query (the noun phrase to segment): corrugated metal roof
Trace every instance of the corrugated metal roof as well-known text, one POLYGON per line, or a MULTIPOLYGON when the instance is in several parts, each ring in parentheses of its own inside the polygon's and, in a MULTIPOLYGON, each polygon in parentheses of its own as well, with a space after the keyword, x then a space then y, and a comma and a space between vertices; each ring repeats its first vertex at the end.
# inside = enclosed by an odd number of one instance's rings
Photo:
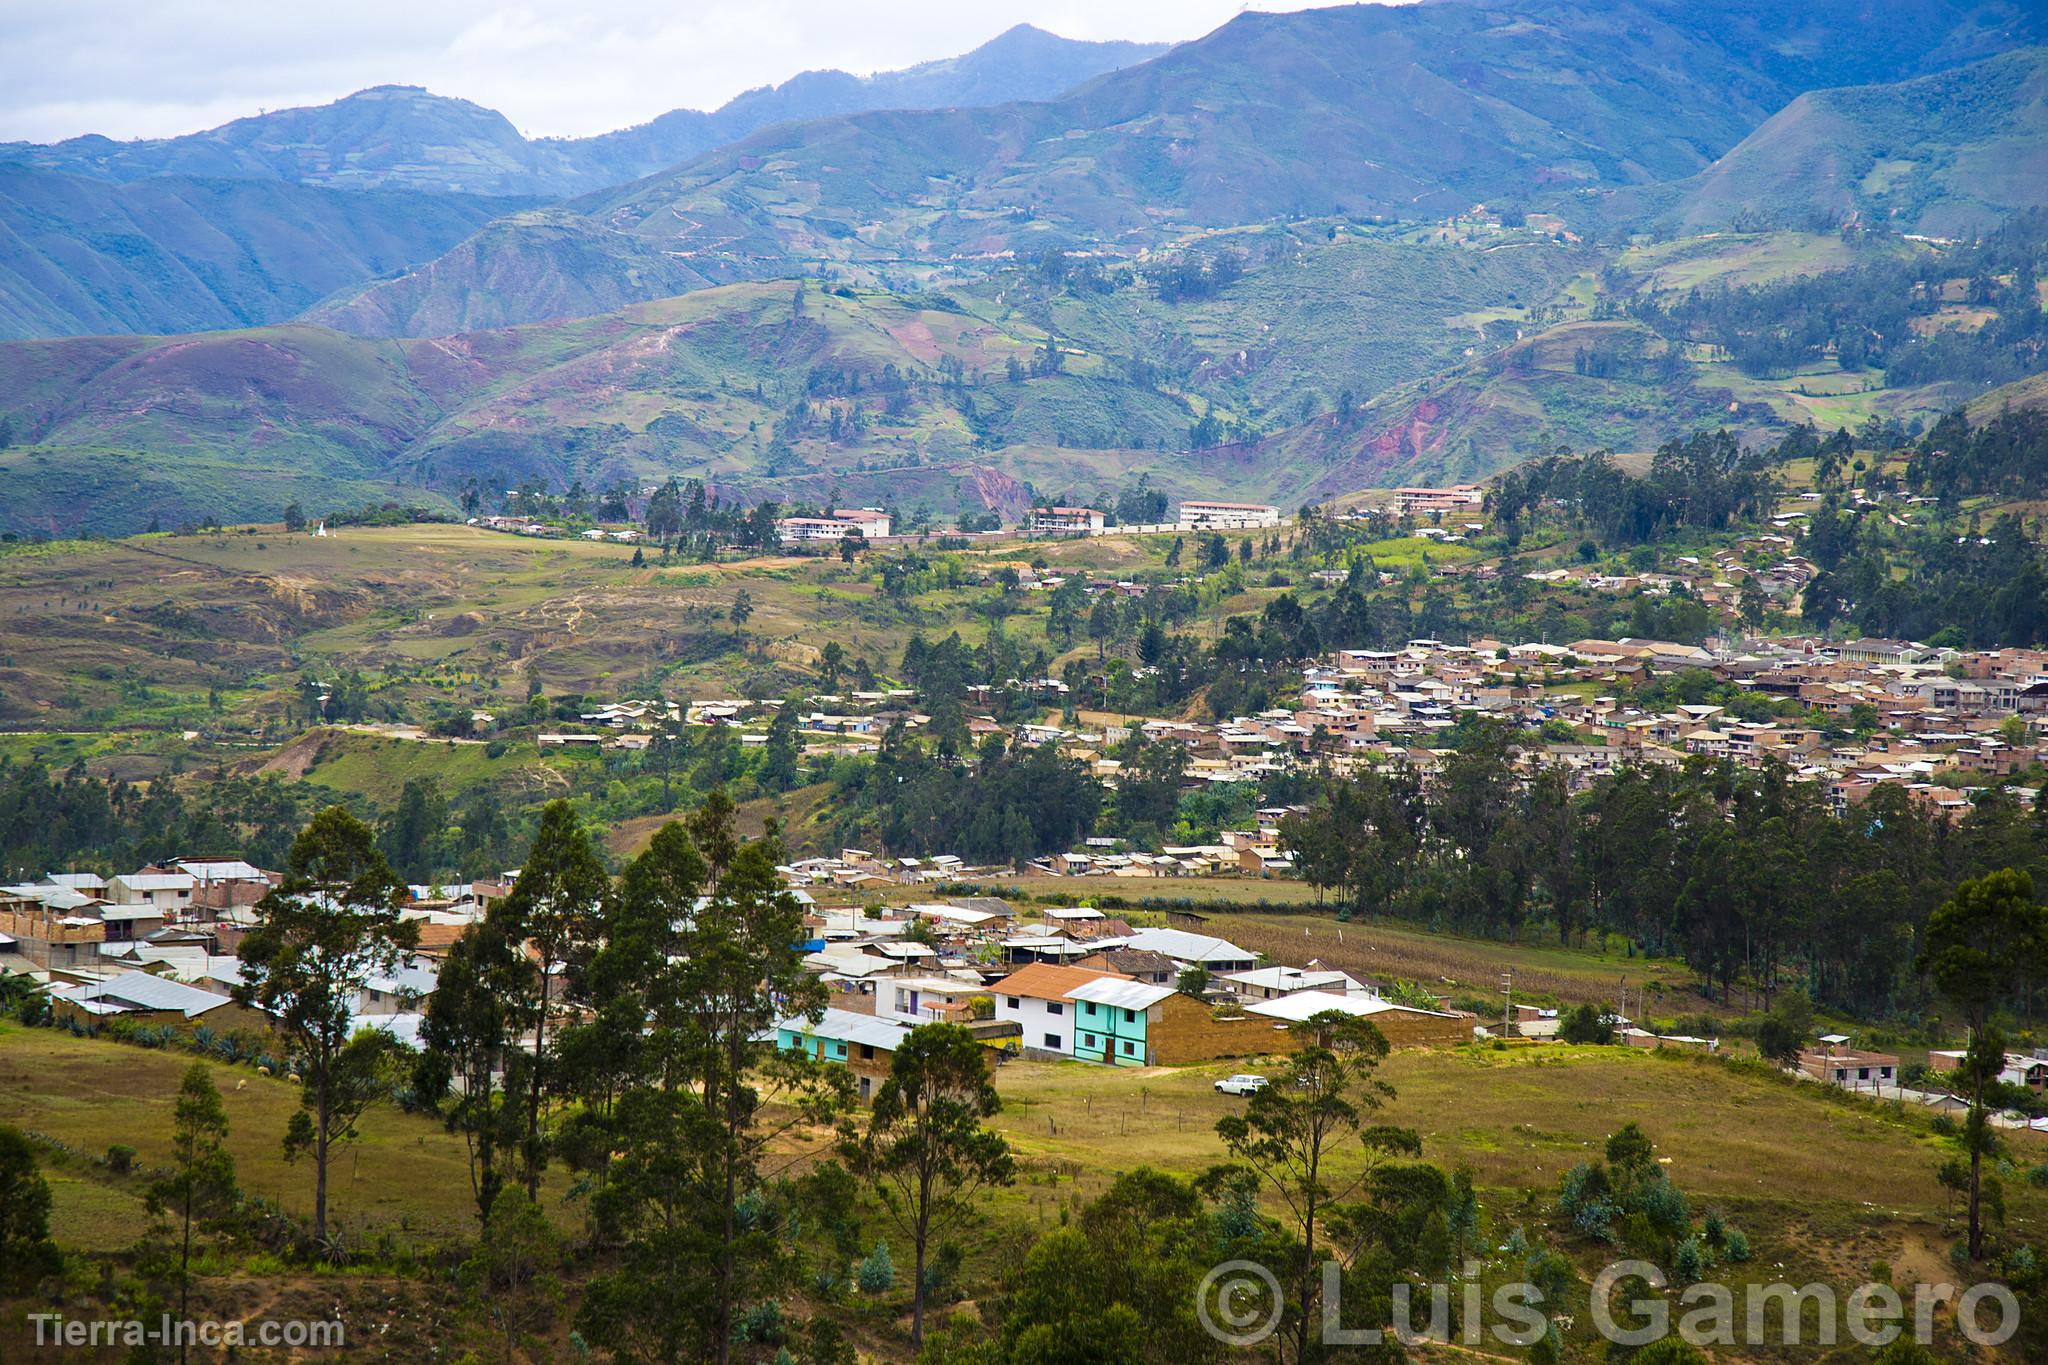
POLYGON ((827 1007, 816 1025, 800 1015, 778 1022, 778 1030, 790 1029, 803 1036, 870 1046, 892 1052, 899 1047, 910 1032, 910 1027, 878 1019, 873 1016, 827 1007))
POLYGON ((1145 1010, 1174 994, 1174 988, 1160 984, 1109 979, 1104 979, 1089 983, 1068 992, 1067 999, 1133 1010, 1145 1010))

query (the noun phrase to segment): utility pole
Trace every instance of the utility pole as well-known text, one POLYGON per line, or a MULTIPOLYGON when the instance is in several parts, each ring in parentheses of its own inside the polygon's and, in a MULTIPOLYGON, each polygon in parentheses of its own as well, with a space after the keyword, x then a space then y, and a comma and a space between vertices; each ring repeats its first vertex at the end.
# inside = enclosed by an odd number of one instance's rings
POLYGON ((1512 986, 1513 972, 1512 968, 1503 969, 1501 976, 1504 999, 1502 1037, 1513 1037, 1512 1012, 1512 986))

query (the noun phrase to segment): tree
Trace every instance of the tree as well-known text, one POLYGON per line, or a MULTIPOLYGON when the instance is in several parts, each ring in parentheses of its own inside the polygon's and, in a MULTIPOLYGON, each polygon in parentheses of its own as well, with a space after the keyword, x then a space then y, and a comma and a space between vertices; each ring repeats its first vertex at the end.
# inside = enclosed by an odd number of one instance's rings
POLYGON ((741 588, 736 594, 727 615, 735 627, 743 627, 755 612, 750 594, 747 589, 741 588))
POLYGON ((292 843, 284 880, 258 903, 259 922, 241 941, 242 979, 233 992, 238 1004, 264 1009, 279 1032, 295 1046, 304 1079, 303 1103, 285 1137, 288 1156, 310 1149, 315 1167, 314 1238, 326 1238, 328 1169, 331 1143, 350 1132, 362 1105, 364 1049, 347 1056, 356 1006, 371 976, 392 973, 418 938, 418 925, 399 918, 403 889, 376 845, 371 829, 337 805, 319 812, 292 843))
POLYGON ((34 1148, 19 1128, 0 1124, 0 1289, 22 1290, 61 1266, 61 1257, 49 1235, 50 1187, 38 1169, 34 1148))
POLYGON ((462 1135, 468 1148, 472 1193, 480 1222, 487 1225, 520 1144, 522 1107, 511 1101, 524 1090, 528 1057, 518 1045, 521 1032, 517 1002, 528 998, 535 989, 532 963, 508 935, 503 917, 490 915, 468 928, 447 952, 420 1031, 421 1057, 414 1081, 418 1092, 441 1103, 446 1126, 462 1135))
POLYGON ((435 847, 448 827, 448 805, 440 794, 438 783, 432 777, 413 777, 405 781, 396 807, 384 822, 379 837, 380 848, 399 876, 413 882, 424 882, 434 873, 436 865, 435 847))
POLYGON ((1783 1066, 1794 1066, 1812 1030, 1812 1006, 1803 992, 1788 991, 1779 997, 1758 1027, 1756 1040, 1759 1052, 1765 1059, 1783 1066))
POLYGON ((598 1028, 643 1041, 597 1135, 607 1168, 593 1206, 601 1233, 622 1243, 617 1269, 594 1280, 578 1316, 578 1327, 591 1341, 627 1358, 730 1357, 737 1307, 752 1301, 780 1273, 789 1252, 777 1226, 767 1161, 772 1154, 801 1155, 790 1134, 836 1117, 848 1072, 775 1047, 778 1024, 821 1015, 826 989, 802 964, 803 913, 775 870, 784 853, 775 838, 742 842, 734 828, 732 803, 717 791, 687 822, 666 826, 628 871, 608 906, 604 948, 591 959, 592 998, 602 1003, 598 1028), (763 1087, 774 1087, 787 1106, 764 1118, 763 1087))
POLYGON ((560 1004, 557 981, 577 947, 588 939, 592 918, 610 883, 589 837, 567 801, 558 799, 545 806, 531 849, 511 892, 492 909, 509 941, 529 945, 533 967, 527 994, 515 1003, 521 1034, 531 1031, 533 1042, 525 1095, 525 1119, 521 1151, 523 1177, 529 1199, 537 1199, 546 1154, 544 1111, 550 1080, 549 1025, 560 1004))
POLYGON ((1560 1023, 1558 1035, 1563 1042, 1575 1044, 1608 1044, 1613 1042, 1614 1030, 1614 1018, 1605 1008, 1586 1002, 1565 1013, 1560 1023))
POLYGON ((837 640, 827 641, 820 651, 818 666, 827 690, 836 690, 840 677, 845 668, 846 653, 843 645, 837 640))
POLYGON ((294 501, 286 505, 283 514, 283 525, 288 532, 302 532, 306 525, 306 516, 299 503, 294 501))
POLYGON ((1918 966, 1939 994, 1960 1010, 1971 1033, 1962 1068, 1972 1099, 1965 1135, 1970 1161, 1968 1252, 1973 1261, 1983 1254, 1981 1163, 1991 1139, 1984 1093, 2003 1068, 2003 1039, 1992 1026, 1993 1013, 2038 973, 2048 955, 2048 913, 2035 903, 2029 874, 2007 868, 1964 883, 1930 917, 1918 966))
MULTIPOLYGON (((228 1131, 227 1114, 206 1062, 194 1062, 186 1072, 173 1110, 172 1167, 150 1185, 145 1206, 153 1218, 176 1217, 180 1226, 178 1277, 180 1321, 189 1319, 190 1258, 195 1223, 227 1214, 238 1200, 233 1158, 224 1145, 228 1131)), ((189 1345, 181 1336, 179 1359, 185 1361, 189 1345)))
POLYGON ((1308 1359, 1319 1290, 1315 1251, 1319 1215, 1359 1186, 1360 1174, 1332 1181, 1327 1168, 1346 1137, 1371 1142, 1364 1118, 1393 1094, 1374 1074, 1389 1050, 1385 1037, 1369 1021, 1330 1010, 1289 1025, 1297 1044, 1280 1078, 1252 1094, 1243 1112, 1218 1120, 1217 1129, 1231 1155, 1257 1174, 1287 1207, 1299 1236, 1294 1270, 1297 1313, 1292 1325, 1296 1360, 1308 1359))
POLYGON ((488 1216, 488 1231, 459 1269, 460 1277, 478 1313, 502 1335, 503 1360, 509 1365, 549 1327, 561 1307, 563 1291, 560 1275, 561 1250, 558 1237, 542 1209, 515 1186, 501 1189, 488 1216))
POLYGON ((882 1201, 914 1248, 912 1345, 922 1345, 928 1248, 935 1232, 964 1218, 973 1192, 985 1185, 1007 1185, 1013 1177, 1013 1161, 1006 1141, 981 1123, 1001 1109, 981 1043, 961 1024, 935 1023, 914 1028, 892 1055, 890 1075, 876 1096, 864 1133, 847 1133, 846 1150, 853 1166, 875 1182, 882 1201))
POLYGON ((797 704, 786 701, 776 712, 769 725, 759 776, 762 786, 771 791, 787 791, 797 785, 800 775, 799 764, 802 752, 802 743, 798 733, 797 704))

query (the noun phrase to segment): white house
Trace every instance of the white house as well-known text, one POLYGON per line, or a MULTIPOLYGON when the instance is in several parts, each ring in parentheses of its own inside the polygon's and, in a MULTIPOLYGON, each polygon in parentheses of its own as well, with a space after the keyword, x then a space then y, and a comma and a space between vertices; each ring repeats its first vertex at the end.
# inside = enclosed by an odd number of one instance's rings
POLYGON ((1126 979, 1112 974, 1044 963, 1032 963, 986 988, 994 999, 996 1020, 1017 1022, 1022 1029, 1021 1046, 1027 1050, 1071 1056, 1075 1039, 1075 1008, 1068 993, 1093 981, 1126 979))

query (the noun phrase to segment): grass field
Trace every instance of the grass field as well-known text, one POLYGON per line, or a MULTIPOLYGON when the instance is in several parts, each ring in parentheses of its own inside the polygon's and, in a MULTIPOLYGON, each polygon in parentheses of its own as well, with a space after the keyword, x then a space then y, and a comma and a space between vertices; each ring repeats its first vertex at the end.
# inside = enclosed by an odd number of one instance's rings
MULTIPOLYGON (((1569 1236, 1555 1221, 1553 1198, 1560 1177, 1625 1122, 1640 1122, 1696 1216, 1712 1208, 1747 1233, 1757 1254, 1752 1268, 1719 1271, 1737 1285, 1748 1279, 1824 1280, 1846 1289, 1884 1261, 1897 1281, 1951 1280, 1944 1249, 1955 1234, 1932 1171, 1947 1152, 1923 1116, 1715 1059, 1625 1049, 1529 1045, 1396 1051, 1379 1071, 1394 1093, 1371 1118, 1418 1132, 1426 1161, 1472 1172, 1489 1237, 1523 1226, 1536 1243, 1564 1247, 1586 1276, 1606 1252, 1569 1236)), ((991 1121, 1020 1159, 1016 1184, 982 1194, 963 1283, 972 1299, 1001 1279, 1024 1239, 1066 1222, 1120 1172, 1145 1164, 1190 1177, 1228 1159, 1214 1125, 1244 1103, 1213 1090, 1214 1079, 1233 1070, 1277 1070, 1277 1061, 1252 1059, 1181 1069, 1128 1069, 1018 1060, 1001 1065, 996 1080, 1004 1107, 991 1121)), ((61 1150, 44 1164, 54 1195, 53 1232, 70 1251, 120 1254, 145 1227, 140 1193, 152 1167, 166 1160, 170 1101, 189 1057, 16 1027, 0 1032, 0 1121, 21 1125, 61 1150), (117 1140, 138 1148, 138 1174, 115 1178, 96 1158, 117 1140)), ((390 1238, 419 1250, 472 1231, 463 1146, 433 1122, 381 1107, 365 1117, 363 1140, 337 1157, 333 1196, 336 1221, 364 1244, 390 1238)), ((435 1277, 306 1270, 232 1259, 208 1262, 198 1294, 243 1316, 259 1305, 280 1316, 337 1313, 418 1342, 444 1338, 453 1304, 421 1310, 441 1290, 435 1277)), ((243 1187, 303 1214, 310 1201, 310 1171, 284 1165, 276 1141, 299 1094, 293 1086, 237 1068, 215 1067, 233 1127, 230 1141, 243 1187)), ((2022 1240, 2048 1232, 2048 1193, 2007 1178, 2008 1228, 2022 1240)), ((902 1326, 900 1296, 862 1308, 860 1334, 888 1356, 902 1326)), ((2022 1133, 2009 1138, 2008 1157, 2023 1168, 2048 1156, 2043 1139, 2022 1133)), ((1363 1165, 1364 1153, 1339 1146, 1328 1170, 1339 1185, 1363 1165)), ((567 1229, 580 1219, 552 1178, 545 1199, 567 1229)), ((886 1235, 887 1227, 863 1207, 865 1235, 886 1235)), ((0 1351, 20 1332, 0 1321, 0 1351)))
MULTIPOLYGON (((62 1244, 85 1250, 126 1249, 142 1230, 145 1174, 125 1181, 90 1163, 117 1142, 136 1147, 138 1168, 145 1172, 169 1161, 171 1114, 177 1088, 193 1056, 81 1038, 53 1030, 0 1026, 0 1122, 13 1124, 81 1154, 52 1173, 53 1230, 62 1244)), ((374 1108, 361 1123, 362 1140, 339 1150, 330 1174, 330 1215, 349 1232, 400 1230, 429 1240, 468 1229, 473 1217, 466 1148, 435 1121, 387 1107, 374 1108)), ((310 1164, 287 1165, 279 1146, 287 1121, 299 1103, 299 1086, 248 1069, 208 1063, 225 1102, 239 1183, 247 1193, 277 1200, 288 1212, 311 1214, 313 1175, 310 1164)))

